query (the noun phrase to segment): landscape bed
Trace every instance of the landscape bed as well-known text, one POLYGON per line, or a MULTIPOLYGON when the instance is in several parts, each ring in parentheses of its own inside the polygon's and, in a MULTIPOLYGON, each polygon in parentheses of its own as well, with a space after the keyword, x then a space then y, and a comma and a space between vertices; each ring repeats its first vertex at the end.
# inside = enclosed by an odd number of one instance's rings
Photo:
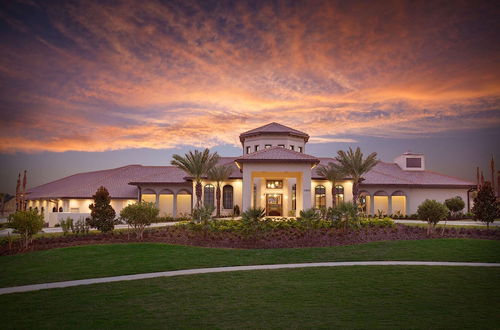
MULTIPOLYGON (((216 229, 218 230, 204 229, 200 224, 193 227, 189 224, 179 226, 171 226, 160 228, 153 228, 146 230, 142 241, 208 247, 235 248, 263 248, 288 248, 334 246, 356 244, 377 241, 404 240, 416 240, 434 238, 467 238, 500 240, 500 230, 496 229, 458 228, 437 228, 433 234, 428 235, 425 227, 397 225, 368 227, 347 230, 332 228, 305 229, 301 228, 276 228, 269 230, 255 231, 250 233, 232 230, 216 229)), ((84 235, 74 235, 50 237, 43 237, 35 239, 28 250, 24 250, 15 242, 9 243, 5 239, 0 247, 0 255, 4 255, 63 247, 91 244, 122 243, 135 242, 139 241, 131 231, 115 231, 111 233, 92 233, 84 235)))

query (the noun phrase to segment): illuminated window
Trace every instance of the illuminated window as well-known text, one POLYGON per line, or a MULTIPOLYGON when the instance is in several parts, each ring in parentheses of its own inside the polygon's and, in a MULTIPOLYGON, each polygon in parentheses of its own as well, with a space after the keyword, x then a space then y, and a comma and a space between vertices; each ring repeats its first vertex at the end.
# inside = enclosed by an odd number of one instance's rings
POLYGON ((247 146, 246 149, 246 154, 249 154, 250 152, 250 146, 247 146))
POLYGON ((204 188, 204 197, 203 195, 204 201, 203 199, 204 206, 214 206, 214 195, 215 189, 213 185, 211 184, 206 184, 204 188))
POLYGON ((223 208, 226 209, 232 209, 233 207, 233 187, 230 185, 225 185, 223 188, 223 208))
POLYGON ((283 147, 284 149, 285 145, 283 144, 278 144, 278 147, 283 147))
POLYGON ((323 185, 319 185, 315 187, 315 207, 317 208, 326 207, 326 190, 324 186, 323 185))
POLYGON ((259 149, 259 145, 255 145, 254 147, 254 151, 258 151, 259 149))
POLYGON ((266 187, 269 189, 282 189, 283 187, 283 181, 281 180, 266 180, 266 187))
POLYGON ((298 150, 301 154, 303 151, 303 147, 298 147, 298 150))
POLYGON ((295 150, 295 149, 294 145, 290 145, 290 150, 295 150))
POLYGON ((272 145, 270 144, 266 144, 265 147, 267 149, 271 148, 272 145))
POLYGON ((339 203, 344 201, 344 187, 341 185, 337 185, 335 189, 336 197, 336 203, 339 204, 339 203))

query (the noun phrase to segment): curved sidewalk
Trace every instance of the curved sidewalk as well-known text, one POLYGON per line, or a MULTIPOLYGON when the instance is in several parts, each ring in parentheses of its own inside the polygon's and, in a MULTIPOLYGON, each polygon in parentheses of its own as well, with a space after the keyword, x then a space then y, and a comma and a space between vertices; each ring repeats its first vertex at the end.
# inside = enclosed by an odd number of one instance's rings
POLYGON ((296 268, 325 267, 364 266, 445 266, 478 267, 500 267, 500 263, 451 262, 408 261, 358 261, 354 262, 330 262, 308 263, 280 264, 220 267, 191 269, 137 274, 108 277, 47 283, 10 287, 4 288, 0 288, 0 295, 14 293, 36 291, 46 289, 61 288, 102 283, 106 283, 164 277, 225 272, 261 270, 287 269, 296 268))

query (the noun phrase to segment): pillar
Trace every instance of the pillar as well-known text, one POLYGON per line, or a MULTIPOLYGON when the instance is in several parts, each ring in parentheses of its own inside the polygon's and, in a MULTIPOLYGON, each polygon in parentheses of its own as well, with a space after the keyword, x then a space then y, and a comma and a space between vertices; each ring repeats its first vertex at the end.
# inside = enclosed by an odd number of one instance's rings
POLYGON ((250 208, 252 203, 253 180, 252 177, 251 172, 243 170, 243 174, 242 193, 242 207, 241 212, 243 212, 250 208))
POLYGON ((370 213, 368 214, 373 215, 374 215, 374 195, 372 194, 368 195, 370 196, 370 211, 369 211, 370 213))
POLYGON ((155 192, 156 198, 155 202, 156 204, 156 208, 160 209, 159 208, 160 206, 159 203, 159 197, 160 197, 159 193, 155 192))
POLYGON ((177 216, 177 193, 174 193, 173 196, 173 207, 172 214, 173 218, 176 218, 177 216))
POLYGON ((302 209, 305 210, 311 208, 312 201, 311 192, 311 179, 310 172, 308 176, 307 173, 302 173, 302 196, 303 202, 302 209))
POLYGON ((388 215, 392 215, 393 211, 392 210, 392 197, 390 194, 388 197, 388 215))

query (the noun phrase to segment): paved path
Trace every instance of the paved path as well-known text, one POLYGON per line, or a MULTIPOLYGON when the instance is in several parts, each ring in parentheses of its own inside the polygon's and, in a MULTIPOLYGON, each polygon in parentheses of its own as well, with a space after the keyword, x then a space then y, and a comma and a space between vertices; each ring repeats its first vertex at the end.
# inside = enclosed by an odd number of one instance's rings
POLYGON ((0 295, 12 293, 35 291, 46 289, 61 288, 102 283, 109 283, 114 282, 176 276, 213 273, 241 271, 262 270, 287 269, 296 268, 323 267, 365 266, 454 266, 477 267, 500 267, 500 263, 485 263, 463 262, 437 262, 415 261, 359 261, 355 262, 331 262, 309 263, 283 264, 259 265, 204 268, 170 271, 128 275, 78 280, 37 284, 4 288, 0 288, 0 295))
MULTIPOLYGON (((453 221, 446 221, 447 226, 455 225, 466 226, 484 226, 486 229, 486 224, 482 222, 478 221, 468 220, 455 220, 453 221)), ((427 224, 427 222, 420 220, 403 220, 395 219, 394 221, 397 223, 406 224, 404 223, 417 224, 427 224)), ((494 221, 496 222, 490 223, 490 227, 495 226, 500 226, 500 221, 494 221)), ((444 225, 445 221, 441 221, 437 223, 440 225, 444 225)))

